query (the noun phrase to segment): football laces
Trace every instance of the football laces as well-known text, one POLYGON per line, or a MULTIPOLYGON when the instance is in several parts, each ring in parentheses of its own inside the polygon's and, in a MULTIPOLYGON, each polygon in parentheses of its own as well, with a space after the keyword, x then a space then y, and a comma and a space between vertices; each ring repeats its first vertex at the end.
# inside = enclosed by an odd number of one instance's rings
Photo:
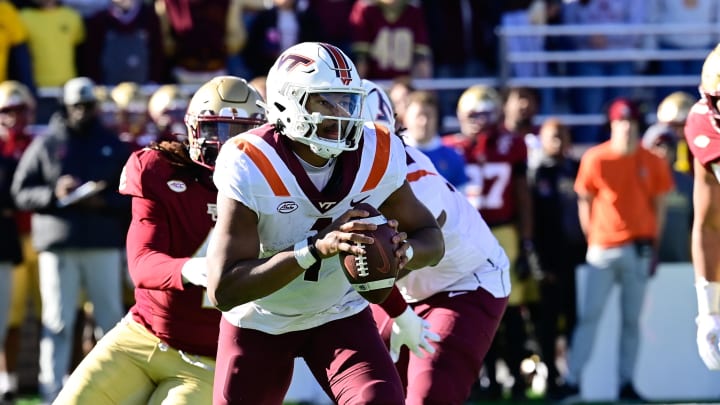
MULTIPOLYGON (((359 277, 365 277, 369 276, 369 268, 366 255, 362 254, 360 255, 354 255, 354 259, 357 271, 359 277)), ((355 245, 359 247, 364 248, 364 244, 359 242, 355 242, 355 245)))

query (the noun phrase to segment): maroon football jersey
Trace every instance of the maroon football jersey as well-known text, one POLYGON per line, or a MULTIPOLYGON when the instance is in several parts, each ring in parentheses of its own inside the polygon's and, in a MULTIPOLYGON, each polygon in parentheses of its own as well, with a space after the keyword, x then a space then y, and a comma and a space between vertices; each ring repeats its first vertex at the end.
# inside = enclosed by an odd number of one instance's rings
POLYGON ((216 203, 217 191, 211 179, 212 172, 197 165, 181 166, 172 164, 156 150, 144 149, 133 153, 126 164, 120 188, 120 193, 132 196, 132 219, 127 238, 127 251, 129 271, 135 286, 135 305, 130 309, 134 319, 172 347, 194 354, 215 357, 219 330, 220 312, 210 305, 204 288, 182 283, 181 268, 188 258, 195 256, 208 237, 216 219, 216 203))
POLYGON ((378 4, 360 0, 355 3, 350 18, 350 24, 353 46, 353 50, 358 53, 366 54, 368 58, 368 71, 366 75, 368 79, 393 79, 402 75, 409 75, 415 62, 416 55, 430 56, 429 39, 422 9, 414 4, 406 4, 400 16, 395 21, 389 21, 378 4))
POLYGON ((698 159, 701 163, 709 168, 710 163, 717 161, 720 156, 720 130, 714 123, 714 116, 704 100, 699 100, 692 108, 686 121, 684 132, 688 146, 693 156, 698 159))
POLYGON ((466 159, 466 171, 469 181, 463 188, 469 201, 478 209, 489 226, 497 226, 513 222, 517 216, 517 205, 512 187, 512 181, 515 176, 526 176, 527 166, 527 148, 524 141, 521 137, 505 132, 493 131, 485 134, 480 134, 473 140, 459 134, 444 137, 443 142, 459 151, 466 159))

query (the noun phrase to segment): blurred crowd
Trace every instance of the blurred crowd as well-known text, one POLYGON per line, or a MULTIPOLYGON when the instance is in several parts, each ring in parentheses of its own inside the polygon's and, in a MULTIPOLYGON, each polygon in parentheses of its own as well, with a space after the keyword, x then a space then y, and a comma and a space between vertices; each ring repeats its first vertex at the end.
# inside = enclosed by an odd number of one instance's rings
MULTIPOLYGON (((103 0, 0 0, 0 210, 3 229, 0 241, 9 236, 4 229, 16 229, 17 245, 2 242, 0 252, 0 323, 8 324, 0 370, 0 393, 8 403, 18 396, 18 354, 38 356, 39 380, 29 390, 38 389, 50 399, 61 387, 63 378, 132 304, 132 290, 123 253, 130 212, 129 199, 116 194, 123 164, 131 152, 162 140, 185 140, 185 112, 194 87, 224 73, 246 78, 263 95, 267 71, 284 49, 303 41, 328 42, 351 55, 362 77, 392 83, 386 88, 406 141, 429 155, 442 174, 477 207, 513 263, 513 290, 503 322, 472 398, 525 398, 535 376, 542 373, 547 395, 568 395, 566 354, 576 325, 575 268, 586 261, 588 231, 578 213, 577 177, 583 164, 572 144, 597 145, 614 140, 619 121, 627 122, 638 147, 663 161, 674 189, 658 184, 658 195, 669 190, 662 212, 662 238, 650 241, 649 262, 689 262, 692 189, 691 159, 682 132, 688 112, 698 98, 697 88, 659 87, 647 97, 646 89, 611 87, 540 90, 528 87, 495 88, 479 85, 463 90, 428 91, 415 89, 416 79, 494 77, 499 74, 497 27, 551 24, 720 24, 720 4, 712 0, 486 0, 103 0), (566 108, 576 114, 604 113, 607 125, 571 127, 551 116, 566 108), (28 319, 43 326, 38 351, 21 350, 21 328, 28 319), (98 195, 72 210, 62 210, 83 178, 88 192, 98 195), (41 144, 31 142, 40 133, 76 138, 69 149, 58 149, 50 138, 41 144), (73 261, 76 272, 61 284, 75 287, 59 290, 58 262, 73 261), (62 221, 86 223, 83 235, 67 233, 62 221), (444 116, 455 116, 460 127, 457 135, 442 126, 444 116), (496 368, 499 359, 506 365, 511 377, 500 381, 496 368), (42 88, 60 88, 60 97, 38 97, 42 88), (538 122, 541 113, 552 118, 538 122)), ((640 36, 607 34, 560 38, 524 37, 508 42, 510 49, 526 51, 557 50, 712 49, 719 39, 717 34, 640 36)), ((666 60, 644 64, 619 60, 609 62, 513 63, 512 77, 544 77, 562 73, 580 76, 615 76, 639 74, 700 75, 702 60, 666 60)), ((622 380, 622 397, 638 399, 630 381, 622 380)))

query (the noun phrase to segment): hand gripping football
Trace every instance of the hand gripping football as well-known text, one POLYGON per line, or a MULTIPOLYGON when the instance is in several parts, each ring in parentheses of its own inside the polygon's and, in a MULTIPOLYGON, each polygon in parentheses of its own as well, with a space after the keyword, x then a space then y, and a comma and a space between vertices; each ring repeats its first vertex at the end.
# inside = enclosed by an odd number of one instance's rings
POLYGON ((387 224, 387 220, 377 209, 366 203, 362 203, 355 206, 356 209, 360 209, 370 212, 369 216, 360 220, 378 224, 377 230, 371 231, 363 231, 359 232, 376 239, 373 244, 362 245, 367 254, 357 256, 344 252, 339 253, 343 270, 349 282, 358 293, 371 303, 381 303, 386 299, 394 284, 398 271, 399 262, 394 253, 396 248, 391 239, 396 233, 394 229, 387 224))

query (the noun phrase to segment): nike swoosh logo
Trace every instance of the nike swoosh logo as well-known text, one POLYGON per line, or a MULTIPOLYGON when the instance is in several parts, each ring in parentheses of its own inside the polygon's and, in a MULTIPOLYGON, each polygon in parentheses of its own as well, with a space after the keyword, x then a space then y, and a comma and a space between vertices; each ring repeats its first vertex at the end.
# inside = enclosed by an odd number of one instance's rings
POLYGON ((467 291, 451 291, 453 292, 448 292, 448 298, 451 298, 457 296, 462 295, 467 293, 467 291))
POLYGON ((369 195, 368 195, 363 198, 357 201, 356 201, 353 199, 352 198, 350 204, 353 208, 354 207, 359 204, 363 202, 369 198, 369 195))

